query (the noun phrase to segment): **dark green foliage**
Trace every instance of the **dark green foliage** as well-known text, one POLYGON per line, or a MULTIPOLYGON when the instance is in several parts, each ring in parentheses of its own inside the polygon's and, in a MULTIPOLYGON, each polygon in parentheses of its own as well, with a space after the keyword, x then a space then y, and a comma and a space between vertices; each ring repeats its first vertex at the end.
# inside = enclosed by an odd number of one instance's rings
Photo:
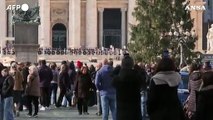
MULTIPOLYGON (((179 49, 178 45, 179 41, 167 35, 170 30, 171 32, 171 28, 172 24, 178 24, 181 20, 184 21, 183 27, 184 31, 189 30, 187 31, 191 31, 193 26, 193 21, 190 16, 189 12, 185 10, 185 6, 189 4, 188 3, 184 5, 185 4, 181 4, 186 0, 175 0, 175 4, 172 3, 173 0, 136 0, 137 7, 136 7, 134 13, 133 11, 133 16, 135 17, 137 21, 137 25, 132 25, 131 41, 128 46, 130 51, 130 54, 132 54, 136 60, 141 60, 145 62, 150 62, 156 60, 157 56, 161 56, 163 50, 165 49, 169 49, 173 58, 177 59, 180 57, 179 54, 179 49), (165 37, 160 37, 163 35, 165 37)), ((192 38, 187 38, 189 39, 185 40, 184 47, 184 55, 186 59, 192 59, 193 52, 191 51, 195 48, 194 42, 195 44, 196 39, 192 38)), ((177 27, 176 25, 174 26, 177 27)))

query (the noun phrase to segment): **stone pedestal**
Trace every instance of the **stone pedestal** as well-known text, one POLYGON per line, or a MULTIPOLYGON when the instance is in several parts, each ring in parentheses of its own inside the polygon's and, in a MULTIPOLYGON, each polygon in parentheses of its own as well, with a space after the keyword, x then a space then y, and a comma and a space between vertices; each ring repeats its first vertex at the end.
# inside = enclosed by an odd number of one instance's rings
POLYGON ((38 24, 32 24, 16 23, 15 26, 15 42, 14 46, 16 53, 16 61, 19 62, 28 62, 26 61, 33 62, 31 63, 37 62, 37 51, 39 47, 38 42, 38 24))
POLYGON ((16 55, 16 61, 19 62, 29 62, 33 63, 37 62, 38 57, 37 55, 37 51, 39 47, 39 45, 37 44, 15 44, 14 47, 15 47, 16 55))
POLYGON ((213 54, 213 51, 207 51, 206 54, 213 54))

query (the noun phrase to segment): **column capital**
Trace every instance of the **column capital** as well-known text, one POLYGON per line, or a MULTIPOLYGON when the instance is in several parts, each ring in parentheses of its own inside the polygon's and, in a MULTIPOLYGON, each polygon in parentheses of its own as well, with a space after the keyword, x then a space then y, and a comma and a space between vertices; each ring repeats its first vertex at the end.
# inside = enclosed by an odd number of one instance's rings
POLYGON ((98 8, 98 11, 103 13, 104 12, 104 8, 98 8))
POLYGON ((121 12, 126 12, 127 10, 127 8, 120 8, 121 12))

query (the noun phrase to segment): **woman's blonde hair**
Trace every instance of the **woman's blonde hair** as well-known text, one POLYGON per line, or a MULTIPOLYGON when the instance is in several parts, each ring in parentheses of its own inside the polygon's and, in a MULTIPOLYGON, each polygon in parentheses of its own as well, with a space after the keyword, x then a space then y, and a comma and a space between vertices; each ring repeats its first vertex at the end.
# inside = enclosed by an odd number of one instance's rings
POLYGON ((68 66, 66 64, 62 64, 60 67, 60 72, 64 71, 63 72, 69 71, 68 70, 68 66))
POLYGON ((34 65, 32 65, 29 67, 29 71, 30 70, 34 73, 32 74, 38 75, 38 68, 34 65))

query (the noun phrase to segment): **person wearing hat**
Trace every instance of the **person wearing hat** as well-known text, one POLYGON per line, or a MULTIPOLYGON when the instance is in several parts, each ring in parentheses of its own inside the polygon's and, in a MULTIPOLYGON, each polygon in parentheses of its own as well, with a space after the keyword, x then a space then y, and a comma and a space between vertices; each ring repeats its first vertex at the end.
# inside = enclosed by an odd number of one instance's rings
POLYGON ((81 69, 81 68, 83 65, 84 64, 80 61, 77 61, 76 64, 76 72, 78 73, 81 69))
POLYGON ((210 61, 206 61, 204 64, 204 68, 203 66, 204 70, 204 72, 211 71, 212 71, 212 67, 210 61))
POLYGON ((84 65, 83 64, 81 61, 77 61, 77 68, 80 69, 82 69, 80 68, 84 65))

